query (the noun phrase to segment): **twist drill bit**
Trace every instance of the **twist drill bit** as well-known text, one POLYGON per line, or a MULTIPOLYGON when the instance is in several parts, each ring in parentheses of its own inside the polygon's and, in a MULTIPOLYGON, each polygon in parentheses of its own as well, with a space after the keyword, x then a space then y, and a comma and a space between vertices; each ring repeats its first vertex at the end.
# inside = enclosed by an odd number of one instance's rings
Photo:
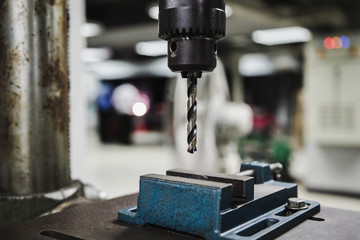
POLYGON ((188 138, 187 136, 188 147, 187 151, 190 153, 195 153, 197 150, 196 146, 197 140, 197 127, 196 123, 197 117, 197 103, 196 99, 197 95, 197 77, 191 76, 187 78, 187 84, 188 88, 187 93, 188 98, 187 105, 188 112, 187 113, 187 117, 188 123, 187 128, 187 132, 188 138))

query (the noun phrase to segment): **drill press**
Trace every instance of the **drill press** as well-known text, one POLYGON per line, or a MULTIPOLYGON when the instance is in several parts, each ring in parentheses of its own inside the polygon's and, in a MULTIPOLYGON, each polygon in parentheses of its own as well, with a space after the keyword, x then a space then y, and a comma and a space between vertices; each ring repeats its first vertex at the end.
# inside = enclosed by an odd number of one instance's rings
POLYGON ((188 152, 192 153, 196 152, 197 132, 197 127, 196 123, 197 117, 197 103, 196 99, 197 91, 197 78, 201 78, 202 72, 212 72, 216 66, 217 41, 225 36, 226 17, 225 12, 225 0, 159 0, 159 37, 168 41, 168 66, 174 72, 180 72, 183 78, 187 78, 187 83, 188 89, 187 94, 188 98, 187 107, 187 118, 188 122, 187 131, 188 152))
MULTIPOLYGON (((140 190, 137 205, 126 209, 121 209, 118 213, 118 220, 139 225, 150 224, 178 231, 202 236, 206 239, 232 239, 236 240, 255 239, 270 239, 278 236, 320 211, 319 202, 307 201, 297 198, 297 185, 292 183, 281 183, 273 180, 271 166, 261 162, 244 162, 241 167, 239 174, 226 174, 180 169, 167 170, 166 175, 152 174, 145 175, 140 177, 140 190)), ((183 78, 187 78, 188 84, 188 116, 188 152, 192 153, 196 152, 196 112, 197 108, 196 97, 196 88, 197 78, 201 77, 202 72, 211 72, 216 66, 216 41, 225 36, 225 0, 159 0, 159 37, 168 41, 168 66, 172 71, 181 73, 183 78)))

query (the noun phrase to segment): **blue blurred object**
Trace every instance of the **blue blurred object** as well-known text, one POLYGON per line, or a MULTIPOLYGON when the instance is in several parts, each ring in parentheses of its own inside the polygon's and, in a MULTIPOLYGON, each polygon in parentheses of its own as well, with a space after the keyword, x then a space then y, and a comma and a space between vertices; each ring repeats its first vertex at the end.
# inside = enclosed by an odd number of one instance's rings
POLYGON ((101 111, 109 111, 113 108, 111 100, 113 88, 110 84, 105 83, 101 83, 101 87, 100 92, 96 100, 97 104, 101 111))

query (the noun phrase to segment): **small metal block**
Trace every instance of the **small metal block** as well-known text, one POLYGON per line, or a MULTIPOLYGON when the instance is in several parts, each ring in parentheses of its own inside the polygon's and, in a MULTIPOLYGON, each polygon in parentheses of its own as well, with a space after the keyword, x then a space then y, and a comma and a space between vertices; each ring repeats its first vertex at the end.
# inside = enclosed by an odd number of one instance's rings
POLYGON ((307 209, 308 207, 308 206, 304 200, 299 198, 295 198, 295 197, 293 198, 289 198, 286 207, 291 210, 300 210, 307 209))
POLYGON ((270 168, 270 164, 258 161, 253 161, 249 162, 245 162, 241 164, 241 167, 240 172, 242 172, 248 170, 254 170, 255 183, 257 184, 264 183, 268 181, 273 180, 272 177, 271 169, 270 168))

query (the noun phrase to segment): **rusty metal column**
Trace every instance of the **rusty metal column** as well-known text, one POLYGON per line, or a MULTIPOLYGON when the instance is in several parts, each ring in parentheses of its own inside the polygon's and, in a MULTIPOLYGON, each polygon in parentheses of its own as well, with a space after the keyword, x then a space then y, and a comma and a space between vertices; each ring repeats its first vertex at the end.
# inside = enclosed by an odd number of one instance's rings
POLYGON ((0 194, 22 195, 49 192, 71 185, 69 161, 69 98, 68 47, 68 29, 67 0, 0 0, 0 194))

